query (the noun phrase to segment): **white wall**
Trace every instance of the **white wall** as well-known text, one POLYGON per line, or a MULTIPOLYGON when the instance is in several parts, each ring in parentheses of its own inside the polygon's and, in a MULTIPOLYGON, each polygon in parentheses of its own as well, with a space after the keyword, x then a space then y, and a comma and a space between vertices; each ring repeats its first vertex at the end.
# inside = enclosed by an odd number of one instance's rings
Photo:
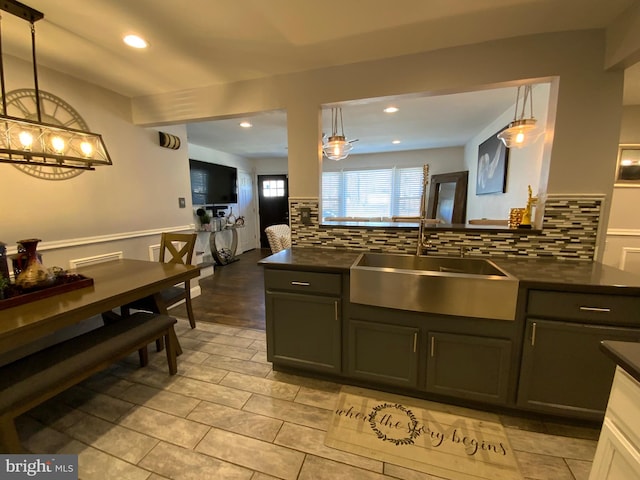
MULTIPOLYGON (((191 202, 185 127, 180 126, 164 127, 160 129, 183 138, 182 146, 178 151, 159 147, 157 128, 143 128, 132 124, 129 99, 83 81, 40 67, 39 71, 40 89, 57 95, 75 108, 93 131, 102 134, 113 162, 113 166, 102 166, 67 180, 53 181, 31 177, 9 164, 0 164, 0 203, 2 210, 0 221, 0 240, 8 244, 10 253, 14 251, 17 240, 34 237, 42 239, 39 250, 43 253, 45 265, 67 268, 69 259, 122 250, 124 257, 147 259, 149 245, 158 243, 161 231, 189 229, 192 223, 191 202), (186 198, 186 209, 179 208, 178 197, 186 198)), ((19 88, 33 88, 31 64, 4 55, 8 91, 19 88)))
POLYGON ((271 175, 288 174, 288 158, 262 158, 260 159, 255 159, 253 160, 255 171, 257 175, 271 175))
MULTIPOLYGON (((538 192, 541 181, 543 154, 545 142, 543 137, 539 138, 534 144, 520 149, 510 148, 507 166, 507 173, 506 192, 493 194, 477 195, 476 191, 478 156, 478 146, 493 135, 500 131, 514 119, 514 108, 512 107, 492 121, 465 146, 464 162, 470 173, 467 203, 467 219, 477 218, 508 219, 510 208, 525 207, 528 196, 528 185, 531 185, 534 197, 538 192)), ((550 89, 550 84, 537 84, 533 89, 533 111, 538 127, 544 130, 547 123, 550 89)), ((545 178, 542 183, 547 183, 545 178)))
MULTIPOLYGON (((250 202, 246 205, 237 203, 229 204, 230 209, 224 211, 227 215, 232 213, 237 217, 242 215, 245 219, 245 227, 237 232, 239 238, 236 253, 239 254, 245 251, 258 246, 259 239, 257 235, 258 215, 255 165, 256 161, 241 156, 196 145, 188 144, 189 158, 202 161, 234 167, 238 169, 240 182, 243 173, 250 177, 253 187, 253 195, 248 196, 248 192, 244 192, 244 198, 249 198, 250 202)), ((218 235, 217 248, 227 247, 231 246, 231 235, 227 232, 218 235)), ((194 205, 194 222, 198 222, 195 211, 194 205)), ((286 158, 284 160, 286 169, 286 158)))
MULTIPOLYGON (((614 186, 610 214, 607 231, 606 242, 603 258, 603 263, 640 274, 640 214, 638 214, 638 205, 640 205, 640 187, 614 186)), ((640 144, 640 105, 624 107, 623 112, 620 136, 620 144, 640 144)))

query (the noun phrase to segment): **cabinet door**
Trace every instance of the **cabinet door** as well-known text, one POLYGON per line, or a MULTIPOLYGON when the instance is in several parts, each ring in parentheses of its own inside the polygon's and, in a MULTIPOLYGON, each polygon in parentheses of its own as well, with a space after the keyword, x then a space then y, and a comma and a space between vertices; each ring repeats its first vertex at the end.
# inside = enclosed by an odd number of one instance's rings
POLYGON ((349 320, 348 345, 349 359, 348 368, 349 374, 355 378, 370 380, 379 383, 409 387, 416 387, 418 380, 418 340, 419 330, 415 328, 356 320, 349 320))
POLYGON ((590 473, 589 480, 636 480, 640 471, 640 453, 635 446, 631 444, 626 436, 618 430, 614 423, 607 416, 603 424, 597 448, 590 473))
POLYGON ((494 403, 507 403, 508 384, 511 356, 511 340, 455 334, 431 332, 428 337, 429 352, 427 362, 426 387, 429 392, 494 403))
POLYGON ((341 372, 341 339, 340 302, 339 298, 278 292, 266 294, 267 357, 269 361, 307 369, 337 373, 341 372))
POLYGON ((640 340, 639 330, 532 319, 527 321, 518 392, 517 404, 527 409, 598 420, 603 418, 615 370, 615 364, 601 352, 599 347, 602 340, 624 340, 635 341, 640 340))

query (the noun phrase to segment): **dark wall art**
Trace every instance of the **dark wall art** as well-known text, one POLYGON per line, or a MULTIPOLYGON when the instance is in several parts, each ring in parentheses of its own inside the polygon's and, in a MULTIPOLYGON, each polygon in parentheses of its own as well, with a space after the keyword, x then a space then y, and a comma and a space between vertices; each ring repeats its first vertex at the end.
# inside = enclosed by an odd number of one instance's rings
POLYGON ((509 150, 497 136, 497 132, 479 145, 477 176, 476 187, 476 195, 499 193, 504 193, 506 189, 507 167, 509 150))

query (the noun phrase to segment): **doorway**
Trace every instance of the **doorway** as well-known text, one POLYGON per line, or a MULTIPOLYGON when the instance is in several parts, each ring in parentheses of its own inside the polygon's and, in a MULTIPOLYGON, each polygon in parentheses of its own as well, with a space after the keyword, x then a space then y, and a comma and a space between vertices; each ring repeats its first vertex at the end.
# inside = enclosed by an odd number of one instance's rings
POLYGON ((260 244, 262 248, 269 248, 269 244, 266 235, 264 231, 266 227, 277 224, 289 224, 288 195, 288 178, 286 174, 280 174, 278 175, 258 175, 258 190, 259 212, 260 236, 260 244))
POLYGON ((245 217, 244 227, 238 230, 238 253, 242 253, 257 247, 257 237, 256 226, 255 205, 254 186, 251 173, 238 169, 238 203, 239 215, 245 217))

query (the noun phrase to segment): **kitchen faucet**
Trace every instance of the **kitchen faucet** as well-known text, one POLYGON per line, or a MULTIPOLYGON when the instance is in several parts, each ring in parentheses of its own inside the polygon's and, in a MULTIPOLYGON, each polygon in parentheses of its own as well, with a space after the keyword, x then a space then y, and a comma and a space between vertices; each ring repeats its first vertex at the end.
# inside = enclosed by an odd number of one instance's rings
POLYGON ((424 225, 426 217, 426 190, 428 182, 429 165, 425 164, 423 167, 423 176, 421 197, 420 204, 419 227, 418 235, 417 248, 416 255, 421 256, 425 248, 430 248, 432 243, 428 240, 425 244, 424 237, 424 225))

